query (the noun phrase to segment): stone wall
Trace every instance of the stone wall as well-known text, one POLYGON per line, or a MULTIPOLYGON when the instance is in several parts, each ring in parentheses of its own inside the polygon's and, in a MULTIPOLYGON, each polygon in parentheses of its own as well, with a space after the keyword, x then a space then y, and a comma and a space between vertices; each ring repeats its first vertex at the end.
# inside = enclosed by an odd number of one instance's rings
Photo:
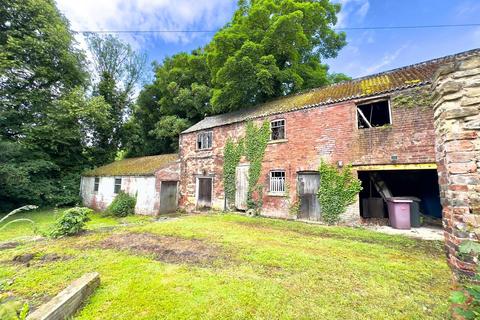
MULTIPOLYGON (((267 216, 288 217, 290 204, 295 200, 297 184, 297 171, 317 171, 321 157, 335 163, 339 161, 356 165, 392 164, 391 155, 397 155, 399 164, 435 163, 433 112, 430 104, 422 103, 426 87, 418 87, 397 92, 391 94, 392 125, 387 127, 359 129, 357 126, 356 101, 352 101, 290 112, 256 119, 257 126, 264 120, 284 119, 286 123, 286 139, 269 143, 266 150, 259 183, 265 185, 262 214, 267 216), (285 170, 290 192, 289 197, 268 194, 269 172, 276 169, 285 170), (404 98, 413 96, 412 100, 404 98)), ((213 144, 211 150, 196 150, 196 132, 183 134, 180 138, 181 183, 180 190, 180 206, 188 210, 195 209, 196 177, 205 176, 213 177, 213 204, 216 209, 224 209, 223 170, 223 149, 228 136, 237 139, 244 136, 246 123, 242 122, 213 128, 213 144)), ((348 222, 359 217, 359 208, 357 204, 348 209, 348 222)))
POLYGON ((442 201, 447 259, 457 277, 465 276, 471 276, 475 270, 476 266, 472 258, 459 255, 457 246, 463 241, 469 239, 477 239, 477 232, 480 225, 480 58, 478 54, 464 58, 448 64, 438 70, 432 85, 434 93, 434 111, 436 138, 436 152, 440 189, 440 194, 442 201))

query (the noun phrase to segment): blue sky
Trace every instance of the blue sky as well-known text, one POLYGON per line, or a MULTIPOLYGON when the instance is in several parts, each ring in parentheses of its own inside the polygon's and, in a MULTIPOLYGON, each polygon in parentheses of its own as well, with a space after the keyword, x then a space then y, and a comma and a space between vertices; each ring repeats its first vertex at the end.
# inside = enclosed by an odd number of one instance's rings
MULTIPOLYGON (((86 0, 80 1, 56 0, 60 9, 70 21, 73 30, 150 30, 154 29, 181 30, 216 30, 229 21, 236 7, 236 0, 86 0)), ((348 44, 340 52, 337 58, 326 61, 334 72, 342 72, 354 78, 462 51, 480 47, 480 27, 460 28, 381 30, 346 30, 348 44)), ((335 0, 344 6, 339 16, 339 27, 364 27, 421 25, 480 23, 480 0, 335 0)), ((183 51, 190 51, 209 42, 213 34, 162 33, 154 34, 120 35, 138 50, 146 52, 150 61, 161 61, 164 57, 183 51)))

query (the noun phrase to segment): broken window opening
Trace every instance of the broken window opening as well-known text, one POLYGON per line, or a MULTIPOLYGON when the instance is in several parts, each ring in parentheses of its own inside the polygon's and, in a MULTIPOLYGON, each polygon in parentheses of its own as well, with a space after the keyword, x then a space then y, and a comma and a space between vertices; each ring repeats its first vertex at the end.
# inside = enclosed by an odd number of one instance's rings
POLYGON ((271 135, 270 139, 273 140, 280 140, 285 139, 285 120, 281 119, 283 120, 277 120, 271 121, 270 125, 271 131, 271 135))
POLYGON ((379 127, 392 124, 391 119, 390 105, 388 100, 379 101, 358 105, 357 104, 358 124, 358 128, 360 129, 376 127, 379 127))
POLYGON ((203 132, 198 134, 197 137, 197 149, 200 150, 204 149, 208 149, 212 148, 212 139, 213 139, 212 135, 212 131, 207 131, 209 132, 203 132))

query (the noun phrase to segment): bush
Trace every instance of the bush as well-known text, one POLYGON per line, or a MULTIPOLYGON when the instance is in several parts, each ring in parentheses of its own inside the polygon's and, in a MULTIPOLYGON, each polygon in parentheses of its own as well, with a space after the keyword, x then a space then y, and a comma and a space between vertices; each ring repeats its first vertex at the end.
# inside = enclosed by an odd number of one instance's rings
POLYGON ((338 170, 335 166, 326 163, 322 160, 319 168, 320 178, 321 179, 318 193, 318 197, 322 212, 322 217, 323 221, 329 224, 337 223, 340 219, 340 215, 345 212, 348 205, 354 203, 356 196, 362 189, 360 180, 353 175, 352 170, 350 166, 345 166, 342 170, 338 170))
POLYGON ((94 213, 92 209, 81 207, 76 207, 69 209, 65 210, 62 214, 56 221, 53 228, 50 232, 50 237, 56 238, 64 236, 71 236, 77 234, 82 231, 84 226, 86 222, 91 219, 87 216, 92 213, 94 213))
POLYGON ((109 206, 106 211, 106 213, 119 217, 123 217, 134 214, 134 210, 136 203, 136 198, 131 196, 123 191, 120 191, 113 201, 109 206))

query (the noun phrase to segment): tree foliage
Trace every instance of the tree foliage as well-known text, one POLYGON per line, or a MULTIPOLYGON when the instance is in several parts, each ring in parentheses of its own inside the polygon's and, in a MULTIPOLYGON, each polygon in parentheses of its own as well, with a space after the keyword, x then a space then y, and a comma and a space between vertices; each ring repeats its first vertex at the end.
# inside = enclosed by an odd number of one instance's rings
POLYGON ((5 0, 0 5, 0 211, 25 204, 48 205, 70 205, 79 201, 78 190, 81 172, 96 163, 100 143, 98 133, 104 131, 111 126, 111 107, 102 96, 90 97, 86 94, 88 83, 87 73, 83 67, 85 63, 84 54, 78 49, 66 20, 59 12, 52 0, 33 0, 17 1, 5 0))
POLYGON ((328 65, 322 64, 321 59, 335 57, 340 49, 345 45, 345 34, 334 32, 333 27, 337 21, 336 16, 341 7, 326 0, 313 1, 305 0, 240 0, 236 11, 231 21, 215 35, 211 42, 201 49, 196 50, 191 53, 181 53, 165 59, 162 64, 155 66, 155 81, 143 88, 134 111, 129 135, 133 141, 128 141, 129 155, 151 154, 175 151, 178 129, 196 123, 205 116, 243 109, 276 97, 347 79, 343 74, 328 74, 328 65))
POLYGON ((101 165, 113 161, 119 150, 125 142, 126 129, 125 120, 131 113, 135 89, 144 77, 146 61, 146 56, 133 50, 129 44, 122 41, 117 37, 112 35, 106 35, 88 34, 87 39, 88 45, 93 58, 94 74, 98 75, 98 78, 94 85, 94 96, 98 96, 103 97, 106 103, 110 105, 110 109, 108 113, 109 121, 108 125, 102 127, 98 127, 96 133, 97 140, 96 149, 95 165, 101 165))

